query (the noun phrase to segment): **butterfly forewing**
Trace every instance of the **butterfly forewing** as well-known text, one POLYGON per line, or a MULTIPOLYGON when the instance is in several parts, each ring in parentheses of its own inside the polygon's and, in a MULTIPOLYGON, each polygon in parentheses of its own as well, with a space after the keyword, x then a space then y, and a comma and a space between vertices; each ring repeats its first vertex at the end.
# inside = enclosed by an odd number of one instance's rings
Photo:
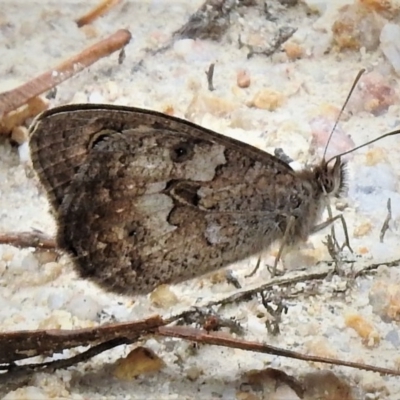
POLYGON ((73 256, 75 265, 82 276, 90 278, 107 289, 124 293, 148 292, 161 283, 177 282, 213 271, 261 251, 283 235, 289 216, 309 216, 303 233, 296 225, 292 234, 295 239, 306 236, 318 213, 313 209, 320 208, 317 197, 321 195, 311 175, 299 177, 286 163, 258 149, 182 120, 146 110, 114 106, 81 105, 62 107, 42 114, 33 126, 31 138, 32 160, 56 213, 59 245, 73 256))

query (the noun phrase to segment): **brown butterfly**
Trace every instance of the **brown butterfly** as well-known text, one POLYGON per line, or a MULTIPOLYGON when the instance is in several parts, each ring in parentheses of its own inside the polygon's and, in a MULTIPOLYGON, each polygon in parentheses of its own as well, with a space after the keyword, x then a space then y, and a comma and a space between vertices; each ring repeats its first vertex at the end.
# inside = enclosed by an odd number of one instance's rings
POLYGON ((249 145, 224 136, 184 120, 147 110, 119 106, 87 104, 64 106, 42 113, 31 127, 30 146, 33 165, 46 190, 58 224, 57 242, 59 247, 69 253, 80 276, 91 280, 107 290, 124 294, 148 293, 162 283, 176 283, 214 271, 267 249, 272 243, 285 237, 285 241, 289 246, 306 239, 314 230, 326 206, 326 194, 339 197, 346 183, 344 164, 338 156, 334 162, 321 161, 318 165, 298 171, 276 157, 249 145))

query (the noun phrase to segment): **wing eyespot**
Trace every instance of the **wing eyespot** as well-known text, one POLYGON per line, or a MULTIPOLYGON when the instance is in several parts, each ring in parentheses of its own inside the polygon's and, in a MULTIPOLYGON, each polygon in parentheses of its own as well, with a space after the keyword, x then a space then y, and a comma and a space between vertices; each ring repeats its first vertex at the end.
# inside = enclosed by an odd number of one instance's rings
POLYGON ((193 157, 194 151, 194 147, 193 143, 189 142, 180 142, 172 147, 170 151, 170 156, 172 161, 176 163, 181 163, 191 159, 193 157))
POLYGON ((87 146, 89 151, 97 147, 103 142, 105 141, 111 136, 112 132, 108 130, 101 130, 93 134, 93 135, 87 146))
POLYGON ((132 224, 128 224, 125 228, 125 236, 131 243, 135 243, 136 244, 141 242, 144 240, 146 232, 143 226, 140 225, 136 223, 130 223, 132 224))

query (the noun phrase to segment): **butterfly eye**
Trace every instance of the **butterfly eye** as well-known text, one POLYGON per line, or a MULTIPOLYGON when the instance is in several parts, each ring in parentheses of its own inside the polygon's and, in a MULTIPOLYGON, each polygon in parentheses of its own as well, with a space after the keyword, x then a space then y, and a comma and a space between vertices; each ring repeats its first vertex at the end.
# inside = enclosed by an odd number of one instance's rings
POLYGON ((181 163, 188 160, 192 158, 193 154, 193 144, 189 142, 181 142, 174 146, 173 146, 170 152, 171 159, 172 161, 177 163, 181 163))

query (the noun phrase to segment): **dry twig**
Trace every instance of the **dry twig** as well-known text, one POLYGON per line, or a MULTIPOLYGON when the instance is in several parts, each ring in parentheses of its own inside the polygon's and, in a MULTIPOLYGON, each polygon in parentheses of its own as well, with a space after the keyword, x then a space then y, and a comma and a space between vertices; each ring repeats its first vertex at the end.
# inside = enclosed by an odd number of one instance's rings
POLYGON ((211 63, 207 71, 206 72, 208 86, 208 90, 210 91, 214 91, 215 89, 213 85, 213 80, 215 65, 215 63, 211 63))
POLYGON ((108 56, 112 53, 120 49, 130 41, 131 35, 129 31, 125 29, 120 29, 109 37, 93 45, 74 56, 68 59, 54 68, 40 75, 28 82, 12 90, 4 92, 0 94, 0 117, 9 112, 25 104, 31 99, 54 87, 58 84, 62 82, 86 68, 101 58, 108 56))
POLYGON ((122 1, 120 0, 102 0, 97 6, 92 9, 87 13, 79 18, 74 22, 76 22, 78 27, 81 27, 85 25, 90 24, 100 17, 107 13, 109 10, 117 5, 122 1))
POLYGON ((0 244, 5 244, 20 248, 29 248, 29 247, 45 249, 56 249, 56 243, 54 238, 43 233, 38 231, 33 232, 8 233, 0 234, 0 244))
POLYGON ((388 198, 387 205, 387 215, 381 229, 380 234, 380 242, 383 243, 385 234, 389 227, 389 223, 392 218, 391 200, 392 199, 388 198))
POLYGON ((335 359, 304 354, 293 351, 280 348, 263 343, 246 340, 232 337, 224 333, 214 332, 209 332, 202 330, 187 327, 167 326, 162 326, 157 329, 157 334, 168 337, 174 337, 201 343, 227 347, 260 353, 270 354, 312 362, 318 362, 326 364, 345 366, 353 368, 376 372, 391 375, 400 376, 400 371, 385 368, 377 367, 371 365, 335 359))

